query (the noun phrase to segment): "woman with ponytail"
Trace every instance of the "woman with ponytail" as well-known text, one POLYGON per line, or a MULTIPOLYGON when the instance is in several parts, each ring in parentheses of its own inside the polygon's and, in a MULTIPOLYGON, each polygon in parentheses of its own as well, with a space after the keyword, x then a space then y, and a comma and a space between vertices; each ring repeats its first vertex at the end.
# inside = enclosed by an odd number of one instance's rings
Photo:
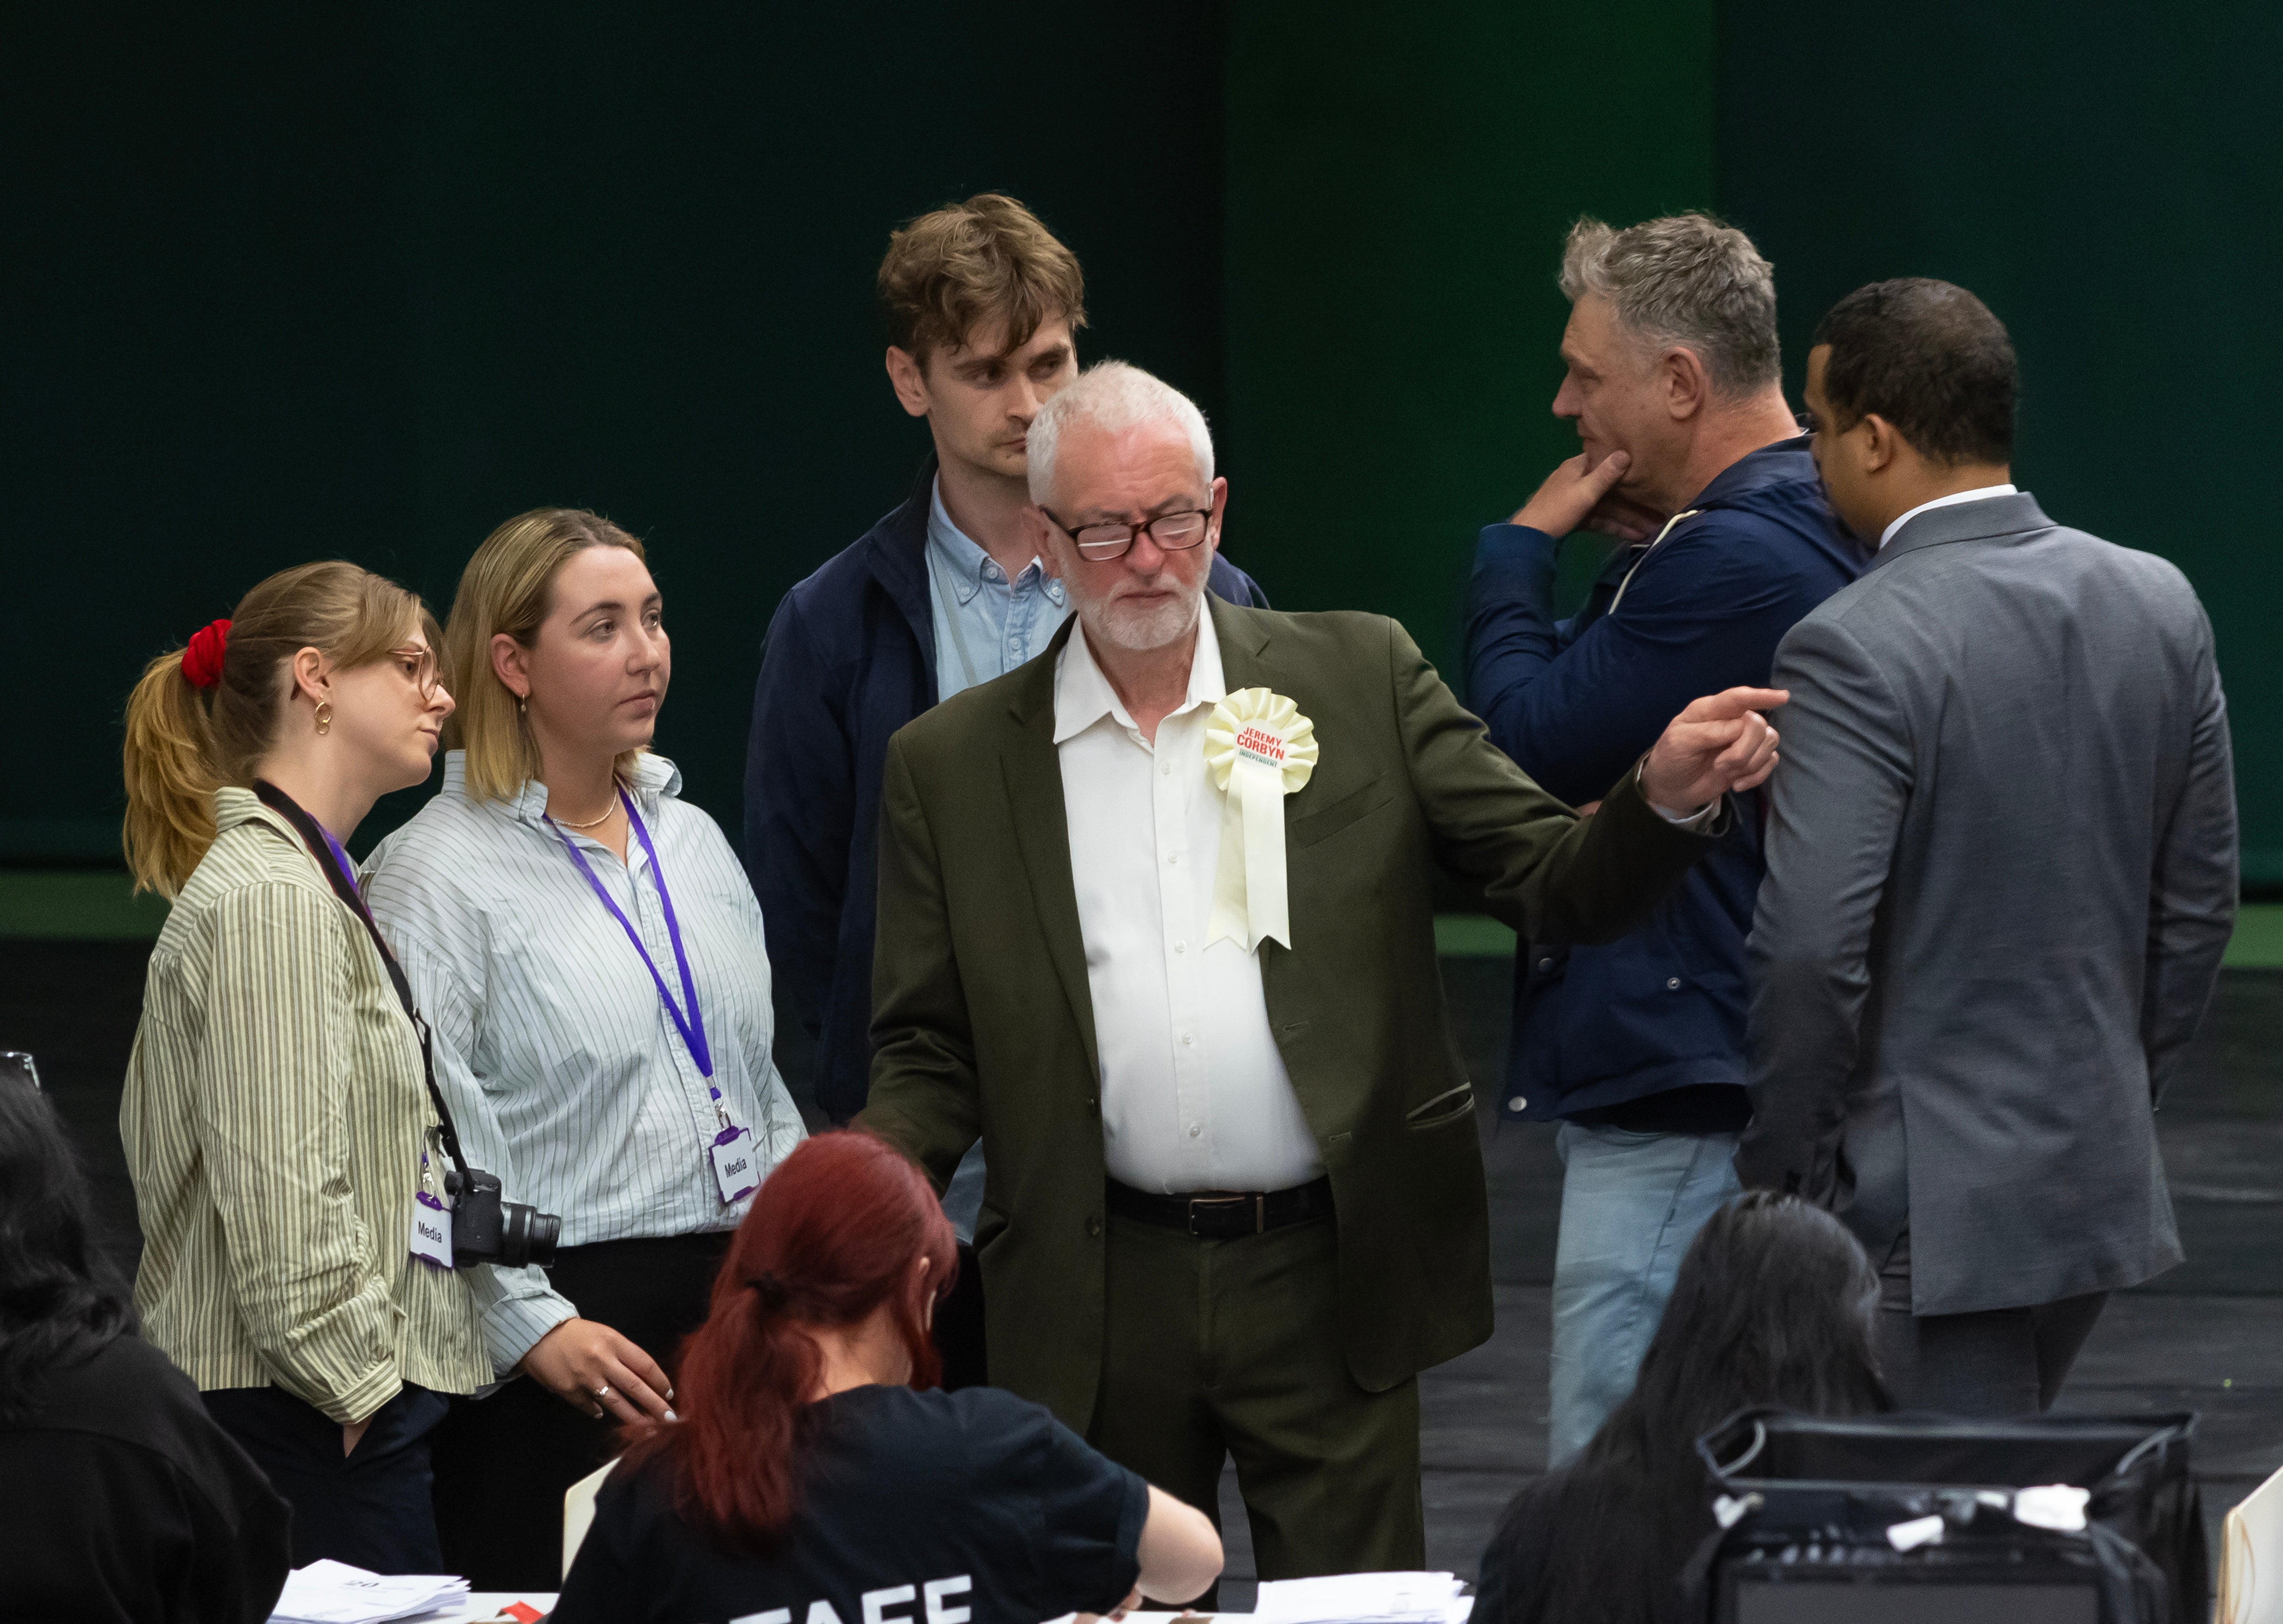
POLYGON ((674 1423, 629 1426, 627 1454, 609 1477, 552 1620, 557 1624, 685 1624, 747 1616, 797 1624, 1030 1624, 1072 1612, 1107 1613, 1144 1597, 1177 1601, 1202 1594, 1220 1572, 1221 1546, 1209 1519, 1097 1454, 1040 1407, 988 1387, 942 1393, 928 1327, 956 1267, 954 1234, 923 1174, 891 1146, 859 1131, 837 1131, 803 1142, 761 1185, 713 1286, 711 1315, 682 1348, 674 1423))
POLYGON ((393 960, 363 905, 344 843, 380 795, 424 781, 453 702, 437 679, 434 625, 414 595, 352 564, 327 562, 285 571, 255 586, 234 612, 150 664, 129 700, 126 717, 127 853, 137 883, 175 901, 150 960, 144 1006, 125 1085, 121 1127, 145 1241, 134 1295, 148 1337, 192 1379, 210 1415, 246 1449, 292 1506, 294 1563, 329 1558, 385 1572, 435 1572, 440 1565, 425 1440, 456 1394, 490 1380, 473 1295, 453 1266, 446 1203, 453 1137, 424 1063, 424 1030, 393 960))

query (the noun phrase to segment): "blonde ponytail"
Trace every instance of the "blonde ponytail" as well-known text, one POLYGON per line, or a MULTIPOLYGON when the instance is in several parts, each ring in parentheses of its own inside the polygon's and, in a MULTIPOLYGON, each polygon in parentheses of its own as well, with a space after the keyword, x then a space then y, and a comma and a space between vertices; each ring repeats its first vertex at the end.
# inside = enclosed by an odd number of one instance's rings
POLYGON ((128 802, 122 841, 137 891, 148 889, 170 898, 178 894, 215 837, 214 793, 223 785, 250 786, 256 765, 271 748, 290 683, 287 666, 300 649, 316 648, 337 670, 347 671, 382 657, 422 626, 434 643, 440 636, 417 595, 350 563, 327 562, 298 566, 271 576, 253 588, 235 610, 210 687, 195 686, 185 671, 182 649, 158 657, 147 666, 127 703, 123 765, 128 802))
POLYGON ((220 781, 216 773, 209 691, 194 687, 183 671, 182 649, 152 660, 129 697, 127 707, 123 762, 128 803, 122 839, 136 891, 151 890, 170 898, 176 895, 215 836, 212 796, 220 781))

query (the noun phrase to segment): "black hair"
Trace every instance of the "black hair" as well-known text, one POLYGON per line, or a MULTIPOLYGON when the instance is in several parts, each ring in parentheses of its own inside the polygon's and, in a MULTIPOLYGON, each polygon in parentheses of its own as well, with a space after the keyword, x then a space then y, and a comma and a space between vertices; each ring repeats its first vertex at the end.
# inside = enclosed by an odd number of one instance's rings
POLYGON ((1820 320, 1812 343, 1828 346, 1822 391, 1838 422, 1827 426, 1841 432, 1873 413, 1891 423, 1921 455, 1937 464, 2008 462, 2012 456, 2018 389, 2017 357, 2006 328, 1973 293, 1950 284, 1927 278, 1900 278, 1868 284, 1844 297, 1820 320))
POLYGON ((1809 1413, 1843 1416, 1890 1410, 1872 1345, 1879 1282, 1860 1245, 1832 1216, 1794 1197, 1757 1190, 1731 1201, 1706 1223, 1684 1256, 1671 1296, 1630 1395, 1609 1418, 1575 1462, 1526 1486, 1508 1506, 1482 1561, 1478 1624, 1647 1624, 1672 1616, 1680 1567, 1713 1527, 1707 1478, 1694 1441, 1743 1406, 1768 1403, 1809 1413))
POLYGON ((51 1100, 32 1086, 0 1078, 0 1425, 17 1425, 31 1411, 37 1379, 48 1370, 83 1360, 137 1325, 130 1302, 110 1263, 90 1244, 90 1205, 86 1177, 51 1100))

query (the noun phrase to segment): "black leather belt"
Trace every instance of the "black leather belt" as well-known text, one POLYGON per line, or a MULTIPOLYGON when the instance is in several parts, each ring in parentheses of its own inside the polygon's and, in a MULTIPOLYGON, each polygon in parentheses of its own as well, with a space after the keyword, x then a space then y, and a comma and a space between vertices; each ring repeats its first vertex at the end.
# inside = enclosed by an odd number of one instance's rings
POLYGON ((1274 1193, 1202 1192, 1180 1194, 1152 1194, 1110 1179, 1107 1183, 1107 1208, 1114 1215, 1180 1231, 1199 1239, 1227 1239, 1254 1235, 1331 1216, 1333 1206, 1329 1177, 1320 1177, 1310 1184, 1274 1193))

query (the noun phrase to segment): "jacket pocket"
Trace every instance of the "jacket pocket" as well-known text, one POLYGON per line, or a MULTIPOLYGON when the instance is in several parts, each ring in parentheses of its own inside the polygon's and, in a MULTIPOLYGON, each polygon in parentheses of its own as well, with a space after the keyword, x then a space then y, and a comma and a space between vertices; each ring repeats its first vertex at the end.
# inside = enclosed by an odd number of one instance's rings
POLYGON ((1406 1126, 1416 1131, 1437 1128, 1471 1114, 1476 1103, 1470 1084, 1462 1084, 1436 1096, 1406 1114, 1406 1126))
POLYGON ((1287 830, 1293 847, 1305 847, 1319 843, 1390 804, 1395 797, 1395 788, 1383 770, 1363 787, 1318 810, 1290 820, 1287 830))

